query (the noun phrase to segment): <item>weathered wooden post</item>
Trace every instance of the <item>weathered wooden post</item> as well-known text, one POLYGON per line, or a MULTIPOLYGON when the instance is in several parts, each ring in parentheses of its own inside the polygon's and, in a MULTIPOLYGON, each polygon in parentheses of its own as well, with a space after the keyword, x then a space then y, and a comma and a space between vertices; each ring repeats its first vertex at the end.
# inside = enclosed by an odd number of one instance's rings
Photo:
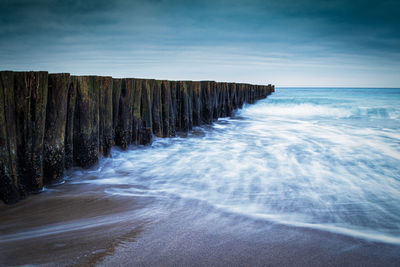
POLYGON ((193 120, 193 126, 197 126, 201 125, 202 120, 201 115, 202 112, 201 107, 201 86, 200 82, 199 82, 195 81, 197 82, 192 82, 192 110, 193 116, 192 114, 193 120))
POLYGON ((118 123, 116 129, 115 143, 122 148, 125 149, 131 144, 132 140, 133 116, 134 91, 133 85, 134 83, 134 79, 123 79, 122 83, 119 107, 119 114, 118 123))
POLYGON ((210 81, 202 81, 200 82, 201 90, 201 117, 202 123, 210 124, 212 123, 213 113, 212 103, 211 96, 211 86, 210 81))
POLYGON ((152 128, 152 92, 149 80, 142 80, 141 111, 141 119, 142 123, 140 128, 139 130, 140 140, 140 144, 144 145, 153 143, 152 142, 152 133, 153 135, 152 128))
POLYGON ((154 136, 161 137, 163 136, 163 127, 162 108, 161 87, 161 81, 157 80, 149 80, 149 83, 152 89, 152 123, 154 136))
POLYGON ((99 88, 96 82, 95 76, 77 76, 77 92, 75 113, 74 120, 73 152, 75 164, 82 167, 89 167, 93 165, 98 161, 99 151, 99 88))
POLYGON ((169 83, 168 81, 161 81, 161 94, 162 114, 162 121, 163 137, 170 137, 172 136, 170 126, 171 99, 171 95, 169 83))
POLYGON ((112 80, 113 84, 113 88, 112 105, 112 112, 113 120, 112 118, 113 130, 113 144, 116 145, 116 134, 117 128, 119 121, 119 110, 120 100, 122 85, 122 79, 117 79, 113 78, 112 80))
POLYGON ((73 147, 74 125, 74 121, 76 101, 77 87, 77 76, 70 76, 69 81, 68 87, 67 108, 65 135, 64 145, 65 149, 65 168, 67 169, 73 167, 73 147))
POLYGON ((234 83, 230 83, 228 84, 229 90, 230 100, 231 112, 236 109, 237 109, 237 97, 236 84, 234 83))
POLYGON ((169 122, 170 128, 170 132, 171 136, 175 136, 176 135, 177 127, 177 120, 179 116, 178 117, 177 110, 178 101, 177 98, 177 82, 175 81, 170 81, 169 83, 168 81, 170 91, 170 95, 171 99, 169 108, 170 110, 169 122))
POLYGON ((65 165, 65 133, 67 120, 68 96, 68 92, 70 80, 70 75, 67 73, 63 73, 59 74, 50 74, 48 78, 48 94, 46 112, 46 117, 44 141, 43 160, 44 183, 46 184, 59 182, 63 176, 65 165))
POLYGON ((187 94, 188 112, 188 129, 191 130, 192 130, 193 126, 193 82, 191 81, 186 81, 187 89, 187 94))
POLYGON ((19 180, 17 174, 17 152, 16 129, 15 104, 14 93, 14 73, 10 71, 1 71, 0 74, 0 199, 8 204, 16 203, 20 198, 19 180))
POLYGON ((140 129, 142 125, 142 112, 141 108, 142 94, 142 80, 138 79, 134 79, 134 94, 133 115, 133 120, 132 137, 132 141, 135 145, 139 145, 141 143, 140 140, 140 129))
POLYGON ((99 88, 99 99, 100 103, 99 108, 99 119, 100 117, 99 126, 99 150, 103 155, 107 157, 111 155, 111 149, 113 142, 113 89, 113 84, 112 77, 96 77, 99 88))
POLYGON ((21 191, 25 194, 32 192, 39 192, 43 186, 43 142, 45 126, 48 85, 48 72, 15 72, 14 81, 14 89, 15 97, 17 145, 17 168, 21 183, 21 191))
POLYGON ((178 130, 184 132, 188 132, 190 129, 189 106, 189 96, 187 83, 184 81, 179 81, 177 84, 178 97, 177 98, 178 102, 177 113, 179 118, 177 121, 178 130))

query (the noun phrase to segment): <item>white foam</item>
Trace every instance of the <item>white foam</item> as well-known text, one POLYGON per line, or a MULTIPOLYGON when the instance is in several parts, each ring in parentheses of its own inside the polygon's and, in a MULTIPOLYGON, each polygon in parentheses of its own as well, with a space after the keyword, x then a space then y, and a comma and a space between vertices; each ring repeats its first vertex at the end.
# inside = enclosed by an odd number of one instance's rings
POLYGON ((341 108, 329 107, 319 105, 303 103, 304 104, 297 104, 265 105, 255 107, 250 107, 243 111, 243 115, 252 116, 271 116, 283 118, 295 118, 318 117, 333 117, 342 118, 351 116, 354 113, 350 110, 341 108))

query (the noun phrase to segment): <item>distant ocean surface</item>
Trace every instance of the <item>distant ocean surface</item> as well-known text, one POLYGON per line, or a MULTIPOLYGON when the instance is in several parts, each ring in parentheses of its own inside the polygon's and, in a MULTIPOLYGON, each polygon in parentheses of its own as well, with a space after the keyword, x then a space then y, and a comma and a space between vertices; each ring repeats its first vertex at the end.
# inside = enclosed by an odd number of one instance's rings
POLYGON ((105 194, 151 198, 155 200, 150 212, 157 210, 167 210, 169 206, 184 203, 199 203, 218 211, 281 224, 322 230, 374 241, 400 244, 400 89, 326 88, 276 88, 276 92, 267 98, 238 111, 230 118, 222 118, 211 126, 196 127, 188 136, 165 139, 156 139, 152 145, 147 147, 132 147, 126 151, 113 150, 113 158, 101 160, 99 166, 89 171, 76 170, 71 173, 70 183, 89 183, 106 185, 105 194))

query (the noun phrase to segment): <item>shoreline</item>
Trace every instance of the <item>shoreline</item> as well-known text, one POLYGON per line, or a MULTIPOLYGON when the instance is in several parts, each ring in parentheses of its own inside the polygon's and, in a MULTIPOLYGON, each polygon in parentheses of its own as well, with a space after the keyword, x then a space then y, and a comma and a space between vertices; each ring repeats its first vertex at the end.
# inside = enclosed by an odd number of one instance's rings
POLYGON ((4 219, 0 226, 2 236, 8 237, 8 241, 3 239, 0 243, 1 252, 0 265, 23 265, 30 264, 44 266, 79 266, 142 265, 161 266, 184 265, 192 266, 247 265, 294 265, 298 266, 315 265, 339 266, 357 263, 364 266, 374 266, 378 265, 395 266, 400 264, 400 246, 376 242, 372 242, 343 235, 312 229, 287 226, 228 212, 222 212, 195 201, 179 201, 175 204, 160 204, 160 200, 143 197, 125 197, 108 195, 102 192, 103 186, 97 185, 66 183, 61 190, 58 186, 50 189, 44 194, 31 196, 30 201, 23 201, 11 207, 3 204, 0 209, 4 219), (17 215, 25 214, 25 218, 17 215))

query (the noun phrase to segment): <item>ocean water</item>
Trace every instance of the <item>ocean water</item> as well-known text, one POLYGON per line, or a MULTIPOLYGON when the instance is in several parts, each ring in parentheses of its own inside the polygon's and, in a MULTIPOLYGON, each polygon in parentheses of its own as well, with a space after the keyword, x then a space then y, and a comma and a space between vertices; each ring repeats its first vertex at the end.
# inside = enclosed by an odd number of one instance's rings
POLYGON ((102 159, 98 166, 90 170, 76 170, 71 173, 69 183, 82 184, 104 184, 104 194, 149 198, 154 199, 153 213, 155 209, 167 210, 169 206, 184 203, 200 203, 222 213, 235 214, 252 219, 298 227, 317 229, 369 240, 395 244, 400 244, 400 89, 304 88, 277 88, 275 93, 263 100, 239 110, 230 118, 222 118, 213 124, 195 128, 187 137, 156 139, 150 147, 130 147, 126 152, 114 149, 112 159, 102 159))

